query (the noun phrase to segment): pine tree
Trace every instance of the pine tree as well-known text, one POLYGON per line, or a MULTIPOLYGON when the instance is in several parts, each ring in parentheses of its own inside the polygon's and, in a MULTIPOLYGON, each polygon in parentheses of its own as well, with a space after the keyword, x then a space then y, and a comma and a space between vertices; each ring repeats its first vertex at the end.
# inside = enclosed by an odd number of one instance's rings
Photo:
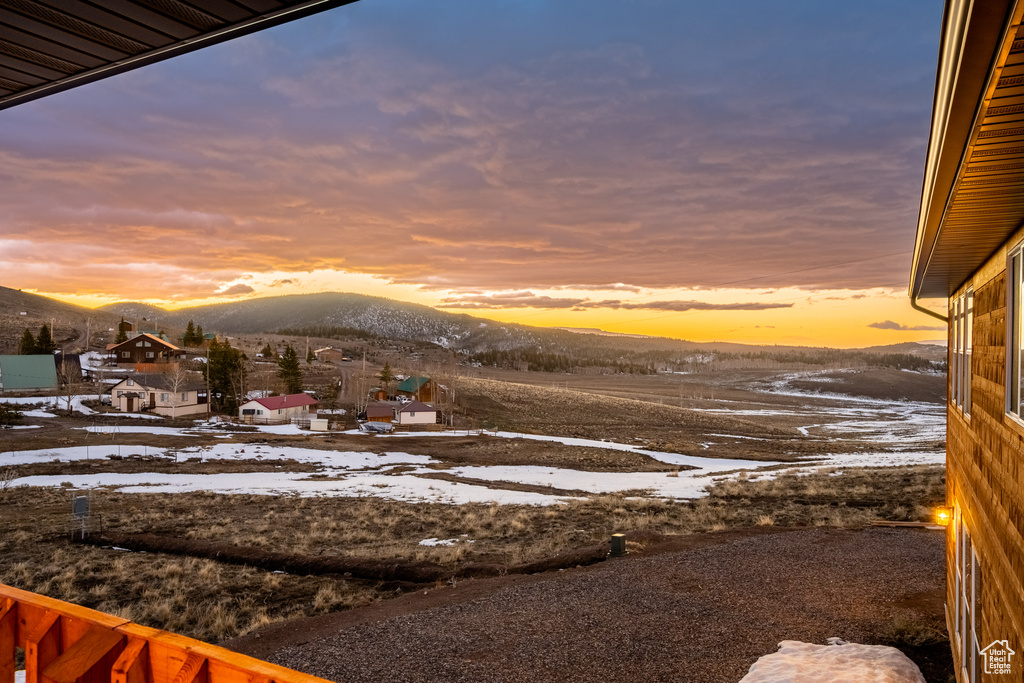
POLYGON ((183 346, 190 347, 196 346, 196 332, 193 320, 189 320, 186 330, 182 339, 183 346))
POLYGON ((203 328, 197 325, 195 333, 195 340, 197 345, 200 346, 205 343, 205 337, 203 332, 203 328))
POLYGON ((43 324, 40 329, 36 342, 36 353, 41 354, 53 354, 56 350, 56 343, 53 341, 49 327, 45 324, 43 324))
POLYGON ((115 343, 119 344, 128 340, 127 333, 127 325, 122 315, 121 321, 118 326, 118 333, 115 339, 115 343))
POLYGON ((231 346, 230 342, 226 340, 221 344, 214 340, 209 345, 209 361, 203 366, 204 375, 208 375, 211 395, 209 400, 221 411, 227 413, 233 413, 237 410, 238 400, 245 382, 246 375, 244 354, 231 346))
POLYGON ((303 381, 303 377, 299 362, 298 356, 291 344, 287 345, 281 358, 278 362, 279 366, 279 370, 278 374, 285 385, 287 394, 293 394, 302 392, 303 381))
POLYGON ((311 347, 307 348, 306 363, 311 364, 315 359, 315 355, 311 347))
POLYGON ((20 344, 19 353, 21 355, 32 355, 37 353, 37 343, 30 330, 26 327, 20 344))
POLYGON ((275 358, 276 354, 274 350, 268 342, 259 353, 264 358, 275 358))
POLYGON ((391 370, 389 362, 386 361, 378 376, 387 395, 390 395, 390 385, 395 380, 395 376, 392 370, 391 370))

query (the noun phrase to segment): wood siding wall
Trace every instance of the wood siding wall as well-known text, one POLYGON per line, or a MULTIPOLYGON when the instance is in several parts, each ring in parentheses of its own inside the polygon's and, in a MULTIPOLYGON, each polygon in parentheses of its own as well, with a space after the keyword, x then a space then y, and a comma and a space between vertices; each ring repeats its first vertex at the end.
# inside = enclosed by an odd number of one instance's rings
MULTIPOLYGON (((1005 638, 1016 653, 1012 675, 999 675, 991 680, 1024 682, 1024 546, 1024 427, 1005 413, 1006 351, 1006 285, 1005 252, 997 255, 974 278, 973 360, 971 369, 972 405, 968 418, 949 401, 947 411, 947 502, 959 505, 981 563, 982 587, 979 614, 981 621, 979 636, 980 647, 1005 638)), ((951 617, 955 603, 955 552, 951 525, 947 546, 947 607, 951 617)), ((947 384, 947 395, 951 396, 952 386, 947 384)))

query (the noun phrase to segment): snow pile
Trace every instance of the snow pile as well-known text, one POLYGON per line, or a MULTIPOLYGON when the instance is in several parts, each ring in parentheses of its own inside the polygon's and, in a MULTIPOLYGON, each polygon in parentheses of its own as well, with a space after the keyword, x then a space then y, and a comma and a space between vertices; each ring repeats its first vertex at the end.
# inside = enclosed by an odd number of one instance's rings
POLYGON ((419 541, 418 545, 432 547, 449 547, 457 545, 459 543, 472 543, 475 541, 466 539, 464 534, 462 538, 441 539, 434 537, 419 541))
POLYGON ((831 681, 841 681, 845 683, 926 683, 917 665, 895 647, 847 643, 838 638, 829 638, 829 645, 818 645, 794 641, 781 641, 778 652, 761 657, 755 662, 740 683, 821 683, 831 681))

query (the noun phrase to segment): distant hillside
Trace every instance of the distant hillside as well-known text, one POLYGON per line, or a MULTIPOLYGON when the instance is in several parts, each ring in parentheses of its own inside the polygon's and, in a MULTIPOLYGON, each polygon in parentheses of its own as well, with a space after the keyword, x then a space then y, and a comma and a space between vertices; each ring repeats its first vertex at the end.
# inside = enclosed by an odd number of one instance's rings
POLYGON ((105 342, 107 330, 119 321, 119 317, 110 312, 86 308, 18 290, 0 286, 0 353, 16 353, 26 327, 36 335, 43 324, 54 326, 53 337, 59 344, 84 347, 87 332, 91 332, 93 346, 105 342))
POLYGON ((477 347, 511 347, 536 342, 532 331, 541 329, 502 324, 466 315, 451 314, 422 305, 351 293, 316 293, 312 294, 270 297, 166 311, 157 307, 135 303, 121 303, 104 306, 104 310, 132 320, 143 318, 170 326, 184 327, 190 319, 205 330, 237 335, 287 331, 305 335, 330 337, 339 334, 361 334, 394 340, 410 340, 430 342, 443 347, 469 351, 477 347))
POLYGON ((683 371, 718 368, 771 367, 833 367, 867 365, 920 368, 944 359, 944 352, 930 345, 905 344, 854 351, 788 346, 753 346, 727 342, 699 343, 666 338, 535 327, 497 322, 464 314, 455 314, 412 303, 351 293, 319 293, 254 299, 168 311, 140 303, 120 303, 102 307, 107 312, 139 323, 144 317, 150 325, 183 329, 190 320, 207 332, 243 335, 274 333, 321 338, 426 342, 463 353, 482 365, 559 372, 576 372, 588 367, 601 371, 640 373, 668 370, 683 371))

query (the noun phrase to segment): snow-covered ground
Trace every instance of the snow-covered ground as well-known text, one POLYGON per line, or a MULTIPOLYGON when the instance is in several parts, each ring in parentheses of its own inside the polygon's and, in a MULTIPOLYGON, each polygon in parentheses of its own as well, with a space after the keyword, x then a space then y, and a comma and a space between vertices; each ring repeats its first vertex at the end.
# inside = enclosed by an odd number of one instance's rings
POLYGON ((926 683, 916 664, 898 649, 887 646, 846 643, 837 638, 829 638, 829 645, 819 645, 793 641, 780 642, 778 651, 762 657, 755 662, 740 683, 798 683, 802 681, 841 681, 845 683, 926 683))
MULTIPOLYGON (((377 453, 324 450, 266 444, 242 444, 228 443, 172 449, 112 443, 0 453, 0 466, 133 455, 204 460, 265 460, 288 459, 318 467, 318 473, 270 472, 218 474, 185 474, 153 473, 28 476, 13 480, 12 486, 72 486, 76 488, 106 487, 129 492, 168 492, 207 491, 227 493, 350 496, 371 495, 407 501, 520 503, 546 505, 564 502, 566 496, 502 489, 502 482, 582 491, 595 494, 642 490, 653 496, 680 500, 705 496, 705 486, 719 479, 742 476, 773 477, 783 470, 804 473, 824 467, 833 468, 941 463, 945 459, 942 452, 898 454, 880 452, 831 455, 782 470, 762 470, 780 463, 704 457, 645 450, 629 444, 564 437, 529 435, 534 438, 587 447, 642 452, 669 464, 692 467, 679 472, 594 472, 539 466, 460 466, 445 468, 428 456, 413 455, 396 450, 377 453), (455 481, 444 481, 422 476, 441 473, 461 478, 494 482, 495 488, 455 481)), ((144 425, 117 428, 123 433, 183 434, 182 430, 144 425)), ((523 435, 499 432, 491 438, 515 438, 523 435)))
MULTIPOLYGON (((782 463, 702 457, 694 454, 653 451, 634 444, 591 439, 496 431, 478 432, 456 431, 394 434, 370 436, 384 453, 347 452, 262 444, 226 443, 170 448, 111 443, 0 453, 0 466, 142 455, 188 460, 289 459, 318 468, 315 474, 284 471, 222 474, 143 473, 34 476, 13 480, 12 486, 72 486, 78 488, 106 487, 128 492, 169 492, 202 491, 310 496, 376 496, 408 501, 487 502, 546 505, 564 502, 567 498, 552 493, 515 491, 502 485, 525 485, 597 494, 636 491, 673 500, 703 497, 706 487, 715 481, 739 476, 769 478, 784 472, 807 473, 823 468, 870 467, 944 463, 943 450, 918 450, 921 443, 939 443, 944 437, 945 414, 943 405, 878 401, 834 395, 828 423, 821 423, 821 409, 753 407, 708 411, 753 416, 807 416, 807 425, 797 429, 804 436, 834 440, 841 451, 842 437, 878 444, 878 451, 830 454, 784 468, 770 469, 782 463), (430 457, 403 453, 399 446, 402 438, 413 436, 450 437, 477 434, 493 438, 550 441, 572 446, 634 452, 674 466, 693 468, 675 472, 593 472, 551 467, 501 465, 444 467, 430 457), (432 474, 446 474, 462 479, 492 482, 489 486, 428 478, 432 474)), ((172 428, 151 424, 82 427, 98 437, 141 435, 231 437, 217 422, 201 422, 190 428, 172 428)), ((282 435, 310 435, 295 425, 257 426, 259 432, 282 435)), ((50 404, 55 399, 29 398, 14 400, 25 405, 50 404)), ((782 380, 770 388, 785 391, 782 380)), ((743 438, 736 435, 714 434, 723 438, 743 438)), ((49 415, 37 409, 35 417, 49 415)), ((354 429, 347 434, 364 434, 354 429)))

